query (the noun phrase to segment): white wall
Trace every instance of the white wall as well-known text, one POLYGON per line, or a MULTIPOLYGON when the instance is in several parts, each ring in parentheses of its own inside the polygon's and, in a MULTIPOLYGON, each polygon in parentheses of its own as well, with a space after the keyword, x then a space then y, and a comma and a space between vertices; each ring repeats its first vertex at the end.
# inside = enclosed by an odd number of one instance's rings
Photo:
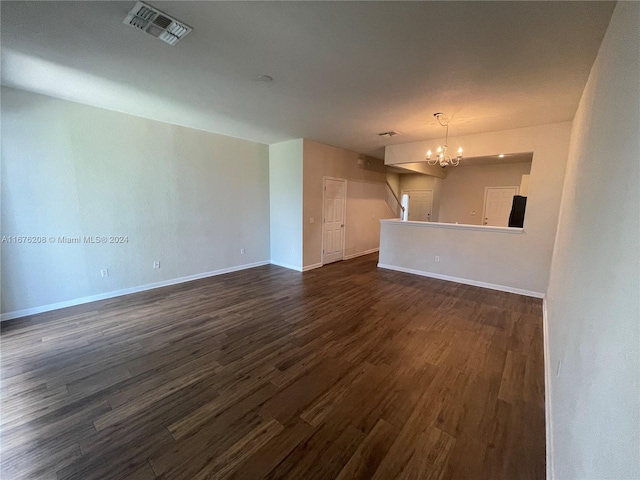
POLYGON ((269 191, 271 262, 278 265, 298 270, 302 270, 302 234, 303 176, 303 139, 298 139, 269 145, 269 191))
MULTIPOLYGON (((450 144, 462 145, 469 157, 491 155, 501 151, 516 152, 533 152, 525 227, 523 234, 510 234, 485 231, 459 230, 396 224, 383 224, 381 232, 380 263, 391 267, 417 270, 425 274, 433 273, 531 292, 541 295, 546 291, 548 281, 567 156, 571 122, 545 125, 456 138, 451 139, 450 144), (435 262, 435 255, 440 256, 440 263, 435 262)), ((425 142, 412 143, 386 147, 385 163, 390 164, 403 162, 423 154, 427 147, 425 142)))
POLYGON ((548 405, 551 423, 554 476, 557 480, 581 479, 640 479, 640 135, 640 4, 636 2, 618 2, 579 106, 574 122, 560 218, 547 295, 548 329, 548 376, 551 380, 548 405))
POLYGON ((522 163, 450 167, 446 179, 441 180, 439 221, 441 222, 483 225, 483 212, 486 187, 507 186, 520 186, 523 174, 529 174, 531 167, 531 162, 520 162, 522 163))
POLYGON ((2 87, 2 179, 1 235, 67 236, 128 236, 128 244, 2 244, 2 313, 20 311, 193 275, 269 261, 268 148, 264 145, 168 124, 2 87), (153 260, 161 261, 161 269, 152 269, 153 260), (107 268, 110 276, 102 278, 99 270, 107 268))
POLYGON ((355 152, 305 139, 304 144, 304 255, 304 267, 316 266, 322 262, 322 246, 323 176, 347 179, 347 197, 345 227, 345 257, 351 257, 379 248, 380 218, 388 218, 392 216, 386 204, 386 168, 381 160, 370 158, 366 159, 362 165, 358 164, 359 154, 355 152), (314 223, 310 223, 310 218, 314 218, 314 223))

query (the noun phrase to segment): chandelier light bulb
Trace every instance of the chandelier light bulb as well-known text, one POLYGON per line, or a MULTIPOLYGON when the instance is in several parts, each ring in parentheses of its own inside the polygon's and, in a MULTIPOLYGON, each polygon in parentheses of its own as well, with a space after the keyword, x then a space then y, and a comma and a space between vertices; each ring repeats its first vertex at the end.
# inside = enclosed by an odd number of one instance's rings
POLYGON ((461 146, 458 150, 458 154, 461 155, 463 152, 463 150, 461 146))
POLYGON ((429 149, 427 152, 427 159, 430 160, 432 155, 432 151, 429 149))

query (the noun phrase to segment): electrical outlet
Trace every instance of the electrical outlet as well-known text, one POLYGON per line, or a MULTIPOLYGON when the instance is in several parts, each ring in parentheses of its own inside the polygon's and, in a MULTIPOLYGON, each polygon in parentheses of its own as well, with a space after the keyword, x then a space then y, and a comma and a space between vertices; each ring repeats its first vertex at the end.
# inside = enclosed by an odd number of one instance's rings
POLYGON ((246 249, 242 248, 241 247, 240 252, 243 256, 245 254, 245 250, 246 249))
POLYGON ((435 261, 436 263, 440 262, 440 258, 439 256, 435 256, 435 261))
POLYGON ((161 261, 157 260, 153 262, 153 268, 155 269, 159 269, 160 267, 160 262, 161 261))
POLYGON ((108 274, 108 269, 102 269, 100 270, 101 276, 102 277, 108 277, 109 273, 108 274))

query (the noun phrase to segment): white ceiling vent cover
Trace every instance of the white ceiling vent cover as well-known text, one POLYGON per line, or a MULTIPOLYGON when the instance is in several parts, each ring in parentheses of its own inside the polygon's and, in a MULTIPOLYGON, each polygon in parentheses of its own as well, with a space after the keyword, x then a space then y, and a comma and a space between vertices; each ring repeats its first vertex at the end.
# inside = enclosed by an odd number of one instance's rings
POLYGON ((395 136, 400 135, 400 133, 396 131, 390 131, 386 132, 382 132, 377 134, 379 136, 385 138, 390 138, 395 136))
POLYGON ((158 38, 171 45, 174 45, 192 31, 192 28, 181 22, 167 15, 155 8, 142 2, 138 1, 122 22, 126 24, 141 30, 153 36, 158 38))

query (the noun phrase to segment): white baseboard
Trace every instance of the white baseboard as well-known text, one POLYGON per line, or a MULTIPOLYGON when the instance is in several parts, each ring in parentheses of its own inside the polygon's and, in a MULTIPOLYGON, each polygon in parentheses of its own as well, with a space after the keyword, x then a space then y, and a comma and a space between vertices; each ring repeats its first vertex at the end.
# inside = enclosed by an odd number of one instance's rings
MULTIPOLYGON (((380 248, 375 248, 369 250, 348 255, 344 256, 342 260, 349 260, 361 256, 376 252, 378 252, 380 248)), ((309 265, 302 268, 302 271, 307 271, 322 267, 324 263, 317 263, 315 264, 309 265)), ((286 268, 292 268, 291 266, 286 268)), ((280 265, 283 266, 285 265, 280 265)))
POLYGON ((0 317, 0 321, 9 320, 74 306, 145 291, 153 289, 219 275, 256 267, 269 264, 269 261, 261 261, 198 274, 187 276, 139 286, 98 294, 61 302, 26 309, 3 313, 0 317))
POLYGON ((301 272, 303 271, 302 267, 289 264, 272 260, 268 263, 270 263, 274 265, 293 270, 301 272))
MULTIPOLYGON (((322 267, 323 265, 322 263, 318 263, 301 267, 296 266, 289 264, 272 260, 270 262, 274 265, 290 269, 301 272, 305 272, 311 270, 322 267)), ((372 253, 376 252, 380 249, 377 248, 369 250, 348 255, 343 257, 344 260, 347 260, 372 253)))
POLYGON ((407 273, 443 280, 481 287, 511 293, 537 298, 544 298, 544 293, 495 284, 479 281, 440 274, 398 266, 378 263, 377 267, 392 270, 407 273))
POLYGON ((379 251, 379 248, 375 248, 373 249, 367 250, 365 251, 352 254, 344 256, 342 259, 347 260, 361 256, 377 252, 379 251))
POLYGON ((321 263, 316 263, 318 264, 314 264, 303 267, 302 271, 307 271, 322 267, 324 265, 321 263))
POLYGON ((542 309, 543 317, 543 343, 544 361, 545 383, 545 421, 546 443, 546 476, 547 480, 555 480, 554 467, 554 453, 553 442, 552 419, 551 386, 552 370, 550 361, 549 344, 548 324, 547 303, 546 299, 543 299, 542 309))

